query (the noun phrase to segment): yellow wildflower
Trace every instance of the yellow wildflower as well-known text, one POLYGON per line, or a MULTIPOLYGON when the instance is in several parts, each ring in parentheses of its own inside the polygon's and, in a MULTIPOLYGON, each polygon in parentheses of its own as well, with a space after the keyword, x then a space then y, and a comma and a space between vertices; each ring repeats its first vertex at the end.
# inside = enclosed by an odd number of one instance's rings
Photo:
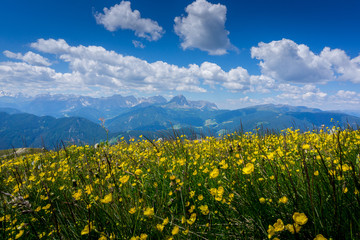
POLYGON ((209 212, 208 206, 206 205, 202 205, 198 208, 200 209, 202 214, 205 215, 207 215, 209 212))
POLYGON ((219 170, 220 169, 216 168, 212 170, 209 175, 210 175, 210 178, 216 178, 219 174, 219 170))
POLYGON ((178 226, 174 226, 174 227, 171 233, 173 234, 171 235, 174 235, 178 234, 179 231, 179 227, 178 226))
POLYGON ((254 164, 250 163, 245 164, 247 165, 242 169, 243 174, 251 174, 254 170, 254 164))
POLYGON ((296 223, 300 225, 302 225, 306 224, 308 220, 307 216, 303 213, 301 213, 295 212, 293 215, 293 219, 295 222, 296 223))
POLYGON ((144 172, 140 169, 136 169, 135 174, 139 176, 144 172))
POLYGON ((94 229, 93 224, 91 221, 89 224, 87 224, 81 232, 81 235, 84 235, 88 234, 94 229))
POLYGON ((187 222, 190 226, 191 225, 196 221, 196 213, 192 213, 190 217, 191 218, 187 220, 187 222))
POLYGON ((164 225, 162 224, 157 224, 156 227, 160 232, 162 232, 164 228, 164 225))
POLYGON ((147 234, 143 233, 140 235, 140 240, 146 240, 148 236, 147 234))
POLYGON ((100 202, 105 204, 108 203, 112 202, 113 197, 112 199, 112 193, 109 193, 107 196, 106 194, 104 198, 100 200, 100 202))
POLYGON ((19 239, 24 233, 24 230, 20 230, 20 231, 15 237, 15 239, 19 239))
POLYGON ((322 234, 318 234, 314 239, 315 240, 327 240, 327 238, 325 238, 322 234))
POLYGON ((301 226, 295 223, 296 224, 287 224, 285 227, 287 230, 293 234, 296 232, 296 233, 300 231, 301 230, 301 226))
POLYGON ((104 235, 103 235, 97 240, 107 240, 107 237, 104 235))
POLYGON ((42 207, 42 209, 47 210, 51 207, 51 204, 47 204, 46 206, 42 207))
POLYGON ((120 177, 119 181, 124 184, 127 182, 128 182, 128 181, 130 177, 129 175, 125 175, 121 177, 120 177))
POLYGON ((165 225, 167 225, 169 222, 169 218, 168 217, 164 219, 162 224, 165 225))
POLYGON ((130 209, 129 212, 130 214, 134 214, 136 211, 136 207, 134 207, 130 209))
POLYGON ((285 196, 283 196, 283 197, 279 199, 279 203, 287 204, 286 203, 288 202, 288 198, 285 196))
POLYGON ((270 224, 267 231, 268 233, 268 237, 270 240, 275 233, 275 228, 271 225, 270 224))
POLYGON ((310 145, 308 144, 304 144, 302 147, 302 149, 307 150, 311 149, 310 148, 310 145))
POLYGON ((144 214, 145 216, 152 217, 154 214, 154 208, 149 208, 149 207, 145 209, 144 214))
POLYGON ((82 195, 82 190, 80 189, 72 195, 75 200, 80 200, 82 195))
POLYGON ((273 225, 275 229, 273 230, 277 231, 275 232, 282 231, 284 230, 284 225, 282 220, 280 219, 278 219, 276 223, 273 225))

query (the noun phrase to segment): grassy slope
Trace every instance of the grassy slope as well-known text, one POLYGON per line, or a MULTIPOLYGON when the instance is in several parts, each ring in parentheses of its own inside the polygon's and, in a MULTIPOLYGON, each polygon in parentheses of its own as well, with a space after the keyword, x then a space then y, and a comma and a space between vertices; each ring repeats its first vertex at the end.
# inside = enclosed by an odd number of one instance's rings
POLYGON ((0 172, 1 205, 0 210, 0 238, 5 239, 20 237, 27 239, 45 238, 50 239, 137 239, 247 239, 313 239, 321 234, 328 239, 360 239, 359 161, 360 131, 342 131, 333 129, 326 132, 301 134, 290 130, 278 135, 230 134, 220 138, 208 138, 198 141, 190 141, 180 136, 177 140, 151 142, 147 140, 127 143, 123 142, 113 146, 102 145, 98 148, 87 146, 80 147, 74 146, 58 152, 46 152, 9 159, 1 159, 0 172))

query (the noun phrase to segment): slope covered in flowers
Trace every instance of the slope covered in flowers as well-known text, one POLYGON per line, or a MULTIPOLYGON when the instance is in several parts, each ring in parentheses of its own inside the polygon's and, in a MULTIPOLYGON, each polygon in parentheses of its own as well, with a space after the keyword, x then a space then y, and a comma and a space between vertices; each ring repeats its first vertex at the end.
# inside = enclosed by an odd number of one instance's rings
POLYGON ((205 139, 192 141, 182 136, 166 141, 150 141, 145 139, 140 141, 121 142, 111 147, 103 143, 98 149, 91 146, 71 146, 59 151, 53 151, 11 158, 2 158, 0 168, 0 239, 7 239, 289 239, 360 239, 360 178, 359 163, 360 131, 333 129, 324 131, 300 133, 289 129, 279 134, 260 135, 255 133, 231 134, 218 138, 209 137, 205 139))

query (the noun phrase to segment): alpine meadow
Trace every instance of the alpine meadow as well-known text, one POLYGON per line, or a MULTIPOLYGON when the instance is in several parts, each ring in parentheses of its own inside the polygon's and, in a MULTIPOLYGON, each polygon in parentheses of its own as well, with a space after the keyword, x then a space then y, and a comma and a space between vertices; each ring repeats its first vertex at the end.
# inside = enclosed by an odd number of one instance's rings
POLYGON ((0 0, 0 240, 360 240, 360 0, 105 0, 0 0))
POLYGON ((360 131, 333 127, 314 132, 304 132, 288 129, 277 134, 254 132, 238 132, 218 137, 209 137, 199 140, 189 140, 183 135, 174 135, 173 139, 153 141, 140 136, 140 140, 120 141, 115 145, 109 145, 105 142, 97 146, 70 146, 58 151, 47 151, 20 156, 2 158, 0 171, 2 207, 0 232, 3 239, 20 239, 23 235, 30 239, 311 239, 358 239, 360 231, 360 184, 359 180, 360 172, 360 131))

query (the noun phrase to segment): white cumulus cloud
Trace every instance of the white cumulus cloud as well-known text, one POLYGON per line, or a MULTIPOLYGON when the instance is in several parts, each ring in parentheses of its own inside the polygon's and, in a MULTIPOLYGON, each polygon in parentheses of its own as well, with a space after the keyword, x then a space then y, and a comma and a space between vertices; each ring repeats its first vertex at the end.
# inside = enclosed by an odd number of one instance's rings
POLYGON ((261 73, 277 80, 291 82, 311 83, 328 81, 335 79, 331 68, 331 64, 312 52, 306 45, 301 44, 299 45, 292 41, 287 39, 283 39, 279 41, 273 41, 268 43, 259 42, 258 47, 251 47, 251 57, 260 60, 261 73))
POLYGON ((227 10, 226 6, 219 4, 214 4, 210 3, 205 0, 196 0, 196 1, 187 6, 185 10, 188 15, 174 18, 175 23, 174 28, 176 34, 180 37, 182 41, 181 45, 184 50, 189 49, 196 48, 207 52, 211 55, 222 55, 227 53, 227 50, 236 48, 230 43, 228 36, 230 32, 225 29, 226 16, 227 10))
POLYGON ((320 54, 316 54, 309 49, 309 47, 303 44, 298 44, 291 40, 285 39, 278 41, 273 41, 269 43, 259 43, 257 47, 251 47, 251 57, 260 60, 261 73, 278 81, 298 83, 323 83, 336 80, 351 81, 356 83, 360 83, 360 56, 352 59, 342 50, 338 49, 331 50, 330 48, 325 47, 320 54))
POLYGON ((42 56, 31 51, 27 52, 26 54, 16 53, 10 52, 12 51, 5 50, 3 53, 5 56, 9 58, 21 60, 32 65, 37 65, 50 66, 51 64, 48 59, 42 56))
POLYGON ((105 7, 104 10, 103 8, 104 13, 96 13, 95 16, 96 22, 103 25, 108 30, 113 32, 119 29, 126 29, 135 31, 135 35, 139 37, 145 38, 150 41, 155 41, 161 38, 164 32, 163 28, 155 21, 148 18, 141 18, 141 13, 137 10, 132 11, 130 1, 122 1, 121 3, 113 6, 109 9, 105 7))

